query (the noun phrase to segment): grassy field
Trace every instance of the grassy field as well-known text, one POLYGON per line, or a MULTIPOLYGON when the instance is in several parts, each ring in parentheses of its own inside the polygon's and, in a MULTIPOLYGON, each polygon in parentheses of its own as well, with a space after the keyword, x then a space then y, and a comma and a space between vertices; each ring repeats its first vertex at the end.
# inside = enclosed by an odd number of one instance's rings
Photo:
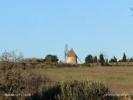
POLYGON ((52 79, 55 80, 59 81, 74 80, 91 80, 103 82, 106 85, 113 91, 116 93, 126 93, 133 94, 133 67, 90 67, 92 68, 86 67, 80 67, 76 68, 47 68, 33 69, 27 70, 36 74, 46 75, 52 79))

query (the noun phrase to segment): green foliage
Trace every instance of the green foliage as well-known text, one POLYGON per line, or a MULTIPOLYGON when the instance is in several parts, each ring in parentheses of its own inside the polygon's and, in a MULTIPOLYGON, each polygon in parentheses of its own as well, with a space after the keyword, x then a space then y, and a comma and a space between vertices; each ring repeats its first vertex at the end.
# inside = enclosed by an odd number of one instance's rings
POLYGON ((47 55, 45 58, 45 62, 52 63, 57 63, 58 61, 58 57, 55 55, 47 55))
POLYGON ((40 93, 33 95, 32 100, 37 100, 35 99, 40 100, 102 100, 105 94, 109 93, 109 90, 104 84, 96 82, 80 81, 73 81, 69 82, 59 83, 51 87, 48 87, 50 88, 44 90, 40 93))
POLYGON ((114 56, 115 57, 111 58, 109 62, 112 63, 116 63, 117 62, 117 58, 114 56))
POLYGON ((85 58, 85 62, 86 64, 95 62, 93 60, 93 56, 91 54, 89 55, 85 58))
POLYGON ((90 54, 85 58, 85 62, 86 64, 93 63, 98 63, 98 61, 97 56, 93 56, 90 54))
POLYGON ((129 60, 129 62, 133 62, 133 58, 131 57, 129 60))
POLYGON ((102 64, 100 65, 105 65, 105 59, 103 54, 101 53, 99 56, 99 62, 102 64))
POLYGON ((127 57, 125 53, 123 55, 122 62, 127 62, 127 57))

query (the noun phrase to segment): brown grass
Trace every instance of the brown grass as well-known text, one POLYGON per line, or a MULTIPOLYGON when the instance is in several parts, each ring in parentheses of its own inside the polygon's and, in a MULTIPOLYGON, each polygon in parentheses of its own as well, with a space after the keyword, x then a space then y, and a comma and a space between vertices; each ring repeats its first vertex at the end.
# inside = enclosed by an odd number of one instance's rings
POLYGON ((71 68, 67 68, 68 67, 64 68, 46 68, 34 69, 30 69, 26 71, 32 72, 37 74, 46 75, 51 78, 51 79, 60 81, 73 80, 91 80, 103 82, 105 84, 113 91, 115 91, 115 93, 124 93, 133 94, 133 67, 91 67, 93 68, 85 67, 71 68))

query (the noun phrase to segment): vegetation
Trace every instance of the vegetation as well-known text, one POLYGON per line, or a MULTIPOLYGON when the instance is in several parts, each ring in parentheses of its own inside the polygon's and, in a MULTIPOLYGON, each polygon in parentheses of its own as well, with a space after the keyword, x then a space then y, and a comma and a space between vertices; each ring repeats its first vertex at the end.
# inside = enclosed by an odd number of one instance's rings
POLYGON ((109 93, 109 90, 104 84, 96 82, 80 81, 71 81, 67 82, 59 83, 42 91, 41 92, 41 93, 36 94, 32 96, 32 100, 103 100, 103 99, 105 95, 105 94, 109 93))
POLYGON ((93 56, 90 54, 86 57, 85 58, 85 64, 89 64, 92 63, 90 64, 94 63, 98 63, 98 59, 97 56, 93 56))
MULTIPOLYGON (((47 56, 43 59, 41 58, 24 58, 23 54, 21 53, 22 52, 18 53, 14 51, 5 51, 1 53, 0 56, 0 61, 15 62, 21 62, 28 63, 32 64, 31 63, 35 64, 36 62, 36 64, 39 63, 45 63, 49 64, 52 63, 50 64, 55 63, 60 63, 57 61, 59 61, 58 57, 55 55, 50 54, 46 55, 47 56)), ((123 57, 120 59, 119 59, 114 56, 113 58, 109 59, 110 58, 105 58, 104 54, 102 52, 99 56, 99 58, 96 56, 94 56, 90 54, 89 55, 85 57, 85 63, 83 64, 98 64, 96 65, 101 64, 103 66, 107 65, 106 66, 110 65, 109 66, 113 63, 117 64, 118 66, 121 62, 122 64, 120 65, 124 65, 125 62, 125 64, 127 63, 131 63, 133 62, 133 58, 132 57, 128 59, 128 56, 127 58, 126 53, 123 53, 123 57)))
POLYGON ((89 63, 93 63, 94 61, 93 56, 91 54, 89 55, 85 58, 85 62, 86 64, 89 63))
POLYGON ((97 56, 93 56, 95 57, 92 59, 94 59, 94 63, 98 63, 98 59, 97 56))
POLYGON ((45 62, 52 63, 57 63, 58 61, 58 57, 55 55, 47 55, 45 58, 45 62))
POLYGON ((117 63, 117 59, 114 55, 113 59, 112 57, 109 62, 112 63, 117 63))
POLYGON ((103 54, 101 53, 99 56, 99 62, 102 64, 100 65, 105 65, 105 59, 103 54))
POLYGON ((23 58, 24 58, 22 53, 20 53, 22 52, 18 53, 14 51, 8 52, 10 51, 5 51, 1 53, 0 56, 0 60, 3 61, 17 62, 19 62, 23 60, 23 58))
POLYGON ((121 93, 125 92, 130 94, 131 93, 132 95, 133 81, 132 77, 133 71, 133 67, 120 67, 122 66, 110 67, 106 66, 102 67, 98 66, 99 67, 87 67, 83 66, 85 67, 62 67, 58 68, 58 67, 45 68, 41 68, 37 69, 38 68, 32 69, 26 71, 34 73, 41 75, 45 75, 52 79, 59 81, 64 81, 77 80, 82 81, 86 80, 99 81, 105 83, 103 84, 107 84, 110 89, 116 93, 120 94, 121 93))
POLYGON ((131 57, 127 57, 126 53, 123 53, 123 55, 121 59, 116 58, 116 56, 113 56, 113 58, 109 58, 111 59, 105 57, 103 53, 102 52, 99 56, 99 58, 96 57, 98 56, 94 56, 90 54, 89 55, 85 57, 85 63, 87 67, 89 63, 90 66, 98 66, 100 64, 102 66, 133 66, 133 58, 131 57))
POLYGON ((43 76, 38 74, 29 73, 25 71, 22 67, 19 66, 22 65, 15 62, 11 63, 9 62, 5 62, 0 64, 2 68, 0 70, 0 77, 1 75, 0 84, 0 100, 2 99, 3 100, 26 100, 28 97, 29 96, 39 91, 39 89, 40 89, 48 83, 54 82, 52 81, 44 75, 43 76), (8 67, 4 69, 3 68, 3 67, 8 67))
POLYGON ((133 58, 131 57, 129 60, 129 62, 133 62, 133 58))
POLYGON ((123 55, 122 62, 127 62, 127 57, 125 53, 123 55))
POLYGON ((0 99, 7 100, 5 99, 12 100, 31 100, 29 99, 35 100, 37 97, 37 100, 45 100, 43 99, 50 100, 67 100, 71 99, 75 100, 79 100, 82 98, 84 98, 84 100, 87 100, 87 98, 102 98, 109 90, 103 84, 99 83, 90 83, 90 84, 86 81, 87 82, 77 81, 73 81, 71 82, 69 81, 65 83, 61 84, 62 83, 57 83, 49 78, 45 77, 46 75, 42 74, 44 75, 41 74, 30 72, 31 68, 29 71, 24 69, 21 68, 23 67, 19 67, 19 63, 14 63, 16 62, 11 63, 7 62, 4 62, 2 66, 7 67, 6 70, 1 69, 1 75, 2 77, 0 81, 0 89, 1 97, 0 99), (5 95, 14 95, 12 96, 3 96, 5 95), (8 65, 8 66, 5 65, 9 64, 8 65), (30 95, 31 97, 28 96, 30 95), (17 67, 14 67, 15 66, 17 67))
POLYGON ((82 97, 85 100, 91 99, 92 100, 98 99, 99 100, 103 100, 103 95, 104 95, 109 92, 109 89, 104 85, 105 84, 107 84, 111 91, 114 91, 114 93, 123 93, 123 91, 127 92, 128 94, 132 93, 133 84, 132 75, 133 70, 132 63, 132 56, 129 60, 124 52, 122 59, 118 60, 115 56, 109 60, 105 58, 104 54, 100 54, 98 59, 97 56, 89 55, 85 58, 85 64, 69 65, 71 64, 58 63, 58 57, 55 55, 48 55, 44 58, 46 59, 34 58, 29 58, 27 59, 23 58, 22 54, 20 53, 18 54, 14 52, 8 52, 6 51, 0 54, 0 73, 1 77, 0 82, 0 99, 5 100, 44 100, 42 99, 50 100, 81 100, 82 97), (15 95, 13 96, 6 96, 4 95, 9 95, 7 94, 15 95), (99 81, 105 83, 103 84, 95 81, 99 81), (103 67, 100 66, 102 65, 103 67), (26 96, 29 95, 31 96, 26 96))
MULTIPOLYGON (((78 67, 77 65, 73 66, 58 64, 47 64, 43 63, 37 64, 36 63, 34 64, 32 63, 29 67, 29 63, 8 62, 0 62, 0 73, 1 77, 0 82, 0 90, 1 94, 10 93, 18 95, 23 95, 29 93, 34 94, 38 94, 40 97, 40 93, 43 94, 43 92, 48 93, 48 92, 44 91, 50 88, 51 91, 53 91, 53 89, 51 90, 52 87, 51 86, 55 87, 57 86, 57 82, 68 82, 66 83, 72 82, 73 84, 73 80, 77 80, 81 82, 81 83, 88 80, 89 81, 100 81, 105 83, 103 84, 108 84, 108 86, 111 90, 116 92, 117 93, 123 93, 123 91, 126 91, 128 93, 132 93, 132 89, 133 87, 132 83, 133 83, 132 77, 133 67, 88 67, 82 66, 84 67, 78 67), (67 66, 65 67, 62 66, 67 66), (49 85, 50 85, 50 87, 48 86, 49 85)), ((18 97, 6 97, 7 98, 11 98, 8 100, 18 100, 19 97, 19 100, 20 100, 20 96, 16 96, 18 97)), ((26 98, 31 99, 28 97, 22 96, 23 100, 26 98)), ((60 94, 60 97, 62 97, 62 94, 60 94)), ((4 97, 2 99, 2 100, 6 100, 7 99, 3 99, 4 97)))
POLYGON ((119 62, 128 62, 128 61, 127 57, 125 53, 123 53, 123 55, 122 59, 119 60, 119 62))

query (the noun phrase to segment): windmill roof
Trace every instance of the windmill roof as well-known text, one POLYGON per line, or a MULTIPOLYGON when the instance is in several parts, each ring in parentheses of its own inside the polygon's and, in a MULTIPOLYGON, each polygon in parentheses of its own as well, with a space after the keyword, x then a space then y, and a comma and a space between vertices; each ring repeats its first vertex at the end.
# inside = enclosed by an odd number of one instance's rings
POLYGON ((67 56, 68 57, 77 57, 77 56, 73 49, 72 49, 68 51, 67 56))

